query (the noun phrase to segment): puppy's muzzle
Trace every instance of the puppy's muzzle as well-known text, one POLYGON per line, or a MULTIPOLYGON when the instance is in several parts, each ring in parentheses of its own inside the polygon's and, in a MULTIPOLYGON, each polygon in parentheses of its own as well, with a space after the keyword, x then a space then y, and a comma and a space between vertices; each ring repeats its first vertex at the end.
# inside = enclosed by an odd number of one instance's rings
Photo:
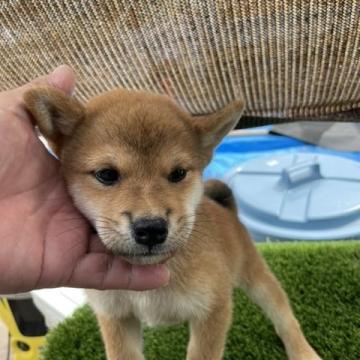
POLYGON ((139 244, 145 245, 151 247, 158 244, 164 243, 167 237, 168 233, 168 226, 167 221, 160 217, 154 218, 140 218, 135 221, 132 225, 132 230, 135 241, 139 244))

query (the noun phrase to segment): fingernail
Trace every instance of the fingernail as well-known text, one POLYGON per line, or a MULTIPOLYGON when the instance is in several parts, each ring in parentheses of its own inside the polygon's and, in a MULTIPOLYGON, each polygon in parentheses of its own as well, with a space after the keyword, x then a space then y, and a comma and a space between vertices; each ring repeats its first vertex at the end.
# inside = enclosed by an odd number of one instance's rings
POLYGON ((65 64, 63 64, 58 66, 52 71, 51 75, 52 74, 53 75, 59 73, 59 72, 61 73, 65 71, 65 72, 69 72, 73 73, 73 71, 71 67, 65 64))
POLYGON ((167 268, 169 267, 165 267, 165 276, 167 279, 166 283, 165 283, 160 287, 166 287, 168 286, 170 282, 170 278, 171 274, 169 269, 167 268))
POLYGON ((66 65, 61 65, 59 66, 53 70, 50 76, 51 82, 52 85, 64 91, 70 95, 74 95, 73 94, 75 90, 75 76, 74 72, 70 66, 66 65))

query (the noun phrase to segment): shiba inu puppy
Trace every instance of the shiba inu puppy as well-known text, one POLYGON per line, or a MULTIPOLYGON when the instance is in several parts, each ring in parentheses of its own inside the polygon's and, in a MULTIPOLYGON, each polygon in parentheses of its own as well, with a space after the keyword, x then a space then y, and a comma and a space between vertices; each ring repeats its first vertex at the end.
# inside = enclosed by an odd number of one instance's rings
POLYGON ((220 111, 211 115, 194 117, 182 110, 167 97, 150 93, 115 90, 92 99, 86 106, 56 90, 48 88, 37 88, 29 91, 25 96, 26 105, 35 118, 40 131, 49 141, 59 157, 68 187, 76 205, 92 223, 106 247, 130 263, 144 265, 166 263, 171 275, 170 284, 159 289, 140 292, 121 290, 96 291, 88 290, 89 301, 97 316, 109 360, 143 360, 141 323, 152 325, 185 322, 190 324, 191 335, 186 360, 217 360, 222 358, 227 332, 231 324, 232 312, 232 292, 234 287, 241 287, 263 310, 272 321, 285 347, 290 360, 314 360, 320 358, 307 342, 291 309, 286 295, 253 244, 246 230, 237 218, 236 207, 230 188, 218 181, 202 182, 202 171, 209 162, 214 148, 235 125, 242 113, 243 103, 234 101, 220 111))

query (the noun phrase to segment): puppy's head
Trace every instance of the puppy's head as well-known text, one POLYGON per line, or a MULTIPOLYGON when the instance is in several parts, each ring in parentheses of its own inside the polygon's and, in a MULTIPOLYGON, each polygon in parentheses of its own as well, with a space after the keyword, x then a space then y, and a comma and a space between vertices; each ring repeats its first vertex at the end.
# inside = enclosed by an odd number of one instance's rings
POLYGON ((218 113, 209 116, 193 117, 180 109, 167 97, 148 93, 116 90, 94 98, 86 106, 56 90, 49 88, 37 88, 25 93, 25 103, 35 118, 42 134, 50 141, 62 164, 63 173, 70 192, 77 206, 93 224, 106 247, 125 258, 129 262, 139 264, 150 264, 163 262, 185 244, 194 223, 196 210, 203 192, 201 177, 202 171, 210 159, 214 148, 239 119, 243 107, 240 102, 233 102, 218 113))

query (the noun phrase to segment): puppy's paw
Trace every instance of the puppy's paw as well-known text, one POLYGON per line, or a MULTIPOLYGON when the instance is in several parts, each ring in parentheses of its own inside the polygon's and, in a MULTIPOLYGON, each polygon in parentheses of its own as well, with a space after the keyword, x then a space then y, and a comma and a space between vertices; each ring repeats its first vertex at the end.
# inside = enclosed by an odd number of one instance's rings
POLYGON ((322 360, 320 356, 311 348, 306 351, 301 352, 301 354, 295 354, 291 356, 289 356, 289 360, 322 360))

